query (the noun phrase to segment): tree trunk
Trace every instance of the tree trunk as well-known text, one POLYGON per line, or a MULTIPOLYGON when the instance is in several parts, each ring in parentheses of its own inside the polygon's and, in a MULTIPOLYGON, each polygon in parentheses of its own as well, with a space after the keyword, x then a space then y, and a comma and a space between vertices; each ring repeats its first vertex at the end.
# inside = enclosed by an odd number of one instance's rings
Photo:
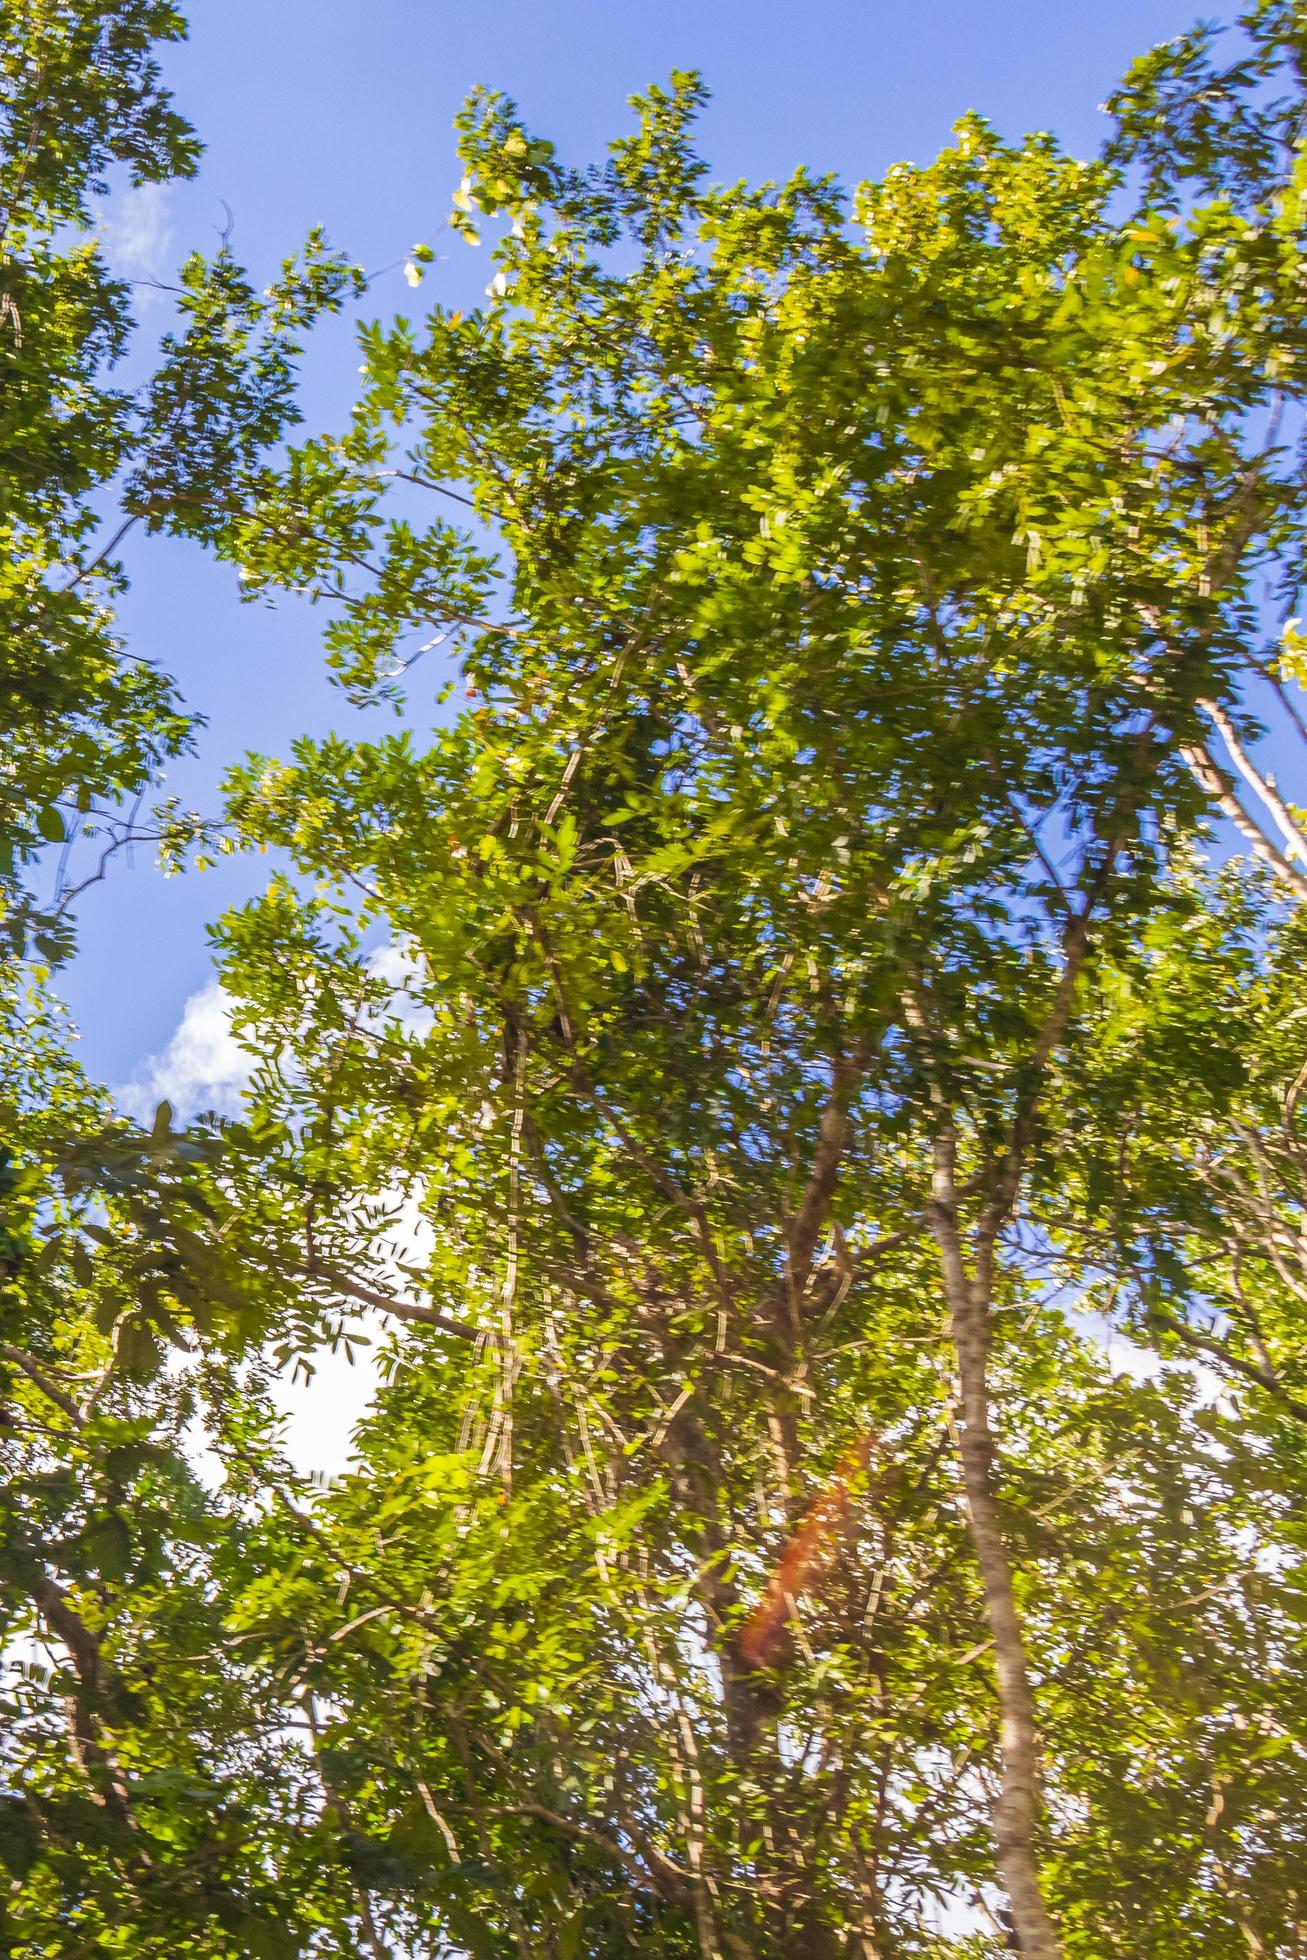
POLYGON ((990 1291, 987 1259, 976 1276, 969 1275, 962 1252, 951 1172, 937 1183, 930 1224, 941 1254, 960 1384, 960 1456, 972 1540, 983 1588, 988 1626, 993 1643, 1000 1716, 1001 1786, 992 1819, 998 1868, 1008 1897, 1020 1953, 1028 1960, 1062 1960, 1061 1943, 1044 1902, 1034 1844, 1039 1808, 1038 1752, 1033 1704, 1020 1625, 996 1499, 996 1452, 989 1411, 988 1368, 990 1291))

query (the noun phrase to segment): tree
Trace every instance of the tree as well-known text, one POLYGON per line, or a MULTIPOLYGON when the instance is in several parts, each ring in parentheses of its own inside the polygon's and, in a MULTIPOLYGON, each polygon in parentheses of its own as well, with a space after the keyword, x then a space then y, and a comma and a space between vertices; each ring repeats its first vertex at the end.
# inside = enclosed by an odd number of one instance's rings
POLYGON ((299 1876, 300 1919, 264 1906, 266 1848, 244 1830, 278 1752, 221 1653, 221 1592, 211 1548, 230 1520, 197 1480, 185 1427, 205 1388, 161 1375, 162 1340, 204 1328, 216 1394, 224 1393, 224 1356, 253 1324, 236 1275, 223 1280, 196 1181, 206 1157, 202 1140, 175 1137, 165 1108, 150 1137, 135 1136, 80 1077, 66 1054, 70 1032, 42 981, 72 947, 68 854, 78 838, 93 840, 90 874, 141 829, 175 842, 194 828, 167 807, 143 827, 135 814, 164 761, 191 740, 192 723, 167 677, 122 647, 111 608, 126 579, 118 551, 134 525, 212 541, 231 520, 253 468, 295 419, 294 365, 299 334, 353 285, 353 274, 315 237, 267 294, 257 294, 227 249, 182 268, 174 319, 149 378, 134 393, 113 384, 132 329, 128 288, 110 273, 93 232, 93 201, 117 185, 156 183, 192 171, 199 147, 161 86, 156 47, 183 34, 180 14, 158 0, 19 0, 0 16, 0 738, 0 1427, 6 1476, 0 1506, 0 1629, 6 1685, 0 1763, 0 1856, 11 1881, 0 1907, 0 1945, 7 1954, 141 1950, 235 1954, 300 1951, 296 1926, 331 1910, 329 1876, 299 1876), (224 1775, 206 1781, 206 1748, 226 1750, 224 1775), (66 846, 48 898, 51 847, 66 846))
MULTIPOLYGON (((691 144, 697 80, 650 91, 603 171, 570 171, 499 96, 468 105, 454 229, 497 236, 487 307, 364 328, 365 385, 348 431, 241 464, 208 534, 254 594, 305 589, 331 607, 327 655, 354 696, 395 695, 443 640, 459 660, 465 705, 429 738, 326 739, 236 772, 230 819, 287 867, 219 932, 226 981, 259 1067, 241 1123, 149 1137, 85 1116, 86 1154, 28 1193, 18 1272, 29 1323, 51 1314, 75 1375, 115 1342, 113 1419, 143 1425, 121 1474, 40 1349, 17 1381, 36 1493, 62 1460, 63 1582, 99 1644, 70 1635, 72 1744, 36 1704, 12 1775, 10 1939, 16 1952, 450 1954, 783 1956, 1292 1954, 1307 1948, 1302 1749, 1301 1039, 1294 1011, 1302 818, 1257 758, 1254 701, 1298 711, 1295 628, 1265 648, 1266 583, 1291 607, 1303 538, 1301 10, 1263 0, 1230 67, 1206 32, 1148 56, 1117 96, 1114 143, 1088 166, 967 119, 942 157, 846 196, 827 179, 713 190, 691 144), (264 1394, 273 1367, 381 1336, 380 1385, 349 1476, 313 1492, 278 1457, 264 1394), (1155 1380, 1113 1375, 1099 1335, 1112 1315, 1154 1346, 1155 1380), (1211 871, 1211 818, 1233 806, 1259 863, 1211 871), (1178 1349, 1224 1369, 1225 1394, 1164 1359, 1178 1349), (187 1461, 187 1419, 213 1450, 209 1489, 187 1461)), ((32 1570, 9 1593, 31 1622, 32 1570)))
MULTIPOLYGON (((455 228, 508 219, 486 310, 366 330, 367 386, 347 435, 304 445, 268 487, 240 542, 246 578, 337 599, 329 655, 356 692, 385 691, 436 632, 458 645, 475 706, 434 743, 304 743, 292 764, 255 763, 236 780, 236 820, 338 895, 306 900, 287 882, 224 927, 228 978, 267 1047, 259 1119, 284 1163, 280 1199, 259 1157, 269 1259, 344 1297, 376 1299, 368 1206, 400 1184, 420 1194, 436 1239, 424 1285, 445 1326, 396 1351, 356 1516, 442 1437, 448 1527, 470 1538, 388 1595, 432 1599, 475 1564, 479 1514, 530 1596, 535 1634, 514 1667, 486 1633, 482 1674, 418 1693, 447 1758, 463 1826, 499 1868, 496 1939, 539 1942, 517 1818, 603 1859, 625 1913, 666 1914, 706 1953, 912 1951, 884 1816, 938 1745, 841 1678, 876 1679, 886 1635, 827 1625, 770 1668, 768 1577, 817 1493, 804 1545, 829 1533, 830 1477, 866 1548, 907 1528, 887 1488, 965 1512, 996 1692, 998 1735, 968 1732, 944 1786, 989 1789, 997 1866, 1021 1951, 1102 1950, 1070 1883, 1083 1742, 1054 1737, 1052 1658, 1094 1614, 1075 1586, 1040 1620, 1077 1555, 1032 1552, 1039 1398, 1050 1397, 1063 1440, 1086 1421, 1076 1354, 1037 1312, 1040 1254, 1066 1245, 1057 1100, 1071 1090, 1122 949, 1145 949, 1211 805, 1238 812, 1289 896, 1299 888, 1300 819, 1277 844, 1258 829, 1214 747, 1247 762, 1247 690, 1283 668, 1260 651, 1260 584, 1297 591, 1303 481, 1288 429, 1301 394, 1301 18, 1270 3, 1244 17, 1249 52, 1224 71, 1201 33, 1142 62, 1120 94, 1108 157, 1082 167, 1038 137, 1013 150, 971 118, 939 161, 843 198, 829 181, 711 192, 688 140, 697 82, 651 92, 603 174, 568 173, 499 97, 469 107, 455 228), (379 920, 408 952, 420 1024, 378 1017, 360 946, 379 920), (541 1562, 581 1530, 597 1538, 589 1592, 572 1564, 548 1607, 541 1562), (957 1380, 956 1452, 942 1450, 941 1310, 957 1380), (640 1710, 639 1741, 613 1719, 619 1693, 640 1710), (601 1625, 612 1645, 581 1710, 601 1625), (587 1722, 601 1736, 587 1776, 578 1763, 587 1722), (423 1395, 436 1347, 441 1420, 423 1395), (449 497, 470 503, 482 531, 448 516, 449 497)), ((1159 1871, 1161 1942, 1265 1939, 1208 1862, 1159 1871)), ((1109 1803, 1089 1827, 1101 1869, 1120 1871, 1136 1821, 1109 1803)), ((1298 1924, 1297 1877, 1265 1873, 1257 1895, 1298 1924)), ((1186 1449, 1160 1419, 1151 1478, 1175 1479, 1186 1449)), ((935 1845, 927 1890, 985 1876, 935 1845)), ((432 1673, 431 1650, 394 1625, 405 1672, 432 1673)), ((1147 1689, 1151 1635, 1129 1661, 1130 1708, 1147 1689)))
POLYGON ((146 382, 133 393, 112 384, 111 371, 127 350, 132 327, 129 290, 106 266, 91 207, 115 177, 134 187, 192 174, 200 147, 161 86, 155 47, 185 34, 181 14, 161 0, 93 6, 70 0, 21 0, 5 10, 0 46, 0 351, 5 407, 0 453, 5 549, 0 595, 5 664, 1 719, 9 762, 0 791, 0 859, 9 943, 20 954, 34 932, 47 961, 66 956, 72 939, 66 891, 44 906, 22 889, 22 867, 44 848, 81 832, 111 850, 127 835, 124 810, 151 787, 160 765, 190 739, 191 723, 167 676, 127 654, 114 632, 111 606, 125 579, 118 550, 133 526, 213 541, 229 522, 245 476, 297 417, 293 396, 297 336, 319 312, 336 306, 355 277, 316 234, 267 295, 257 295, 225 245, 209 263, 194 254, 181 271, 175 323, 146 382))

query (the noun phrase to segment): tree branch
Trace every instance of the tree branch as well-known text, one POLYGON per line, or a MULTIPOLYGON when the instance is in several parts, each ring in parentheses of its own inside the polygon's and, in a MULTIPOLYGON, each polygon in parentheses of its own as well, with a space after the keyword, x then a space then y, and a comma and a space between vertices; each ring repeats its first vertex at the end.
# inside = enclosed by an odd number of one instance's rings
POLYGON ((295 1264, 291 1270, 303 1277, 326 1284, 339 1294, 405 1321, 430 1325, 465 1342, 476 1343, 481 1337, 481 1331, 472 1324, 447 1315, 438 1309, 410 1301, 394 1298, 325 1265, 316 1259, 295 1264))
POLYGON ((1158 1324, 1191 1349, 1208 1354, 1222 1365, 1270 1393, 1298 1420, 1307 1423, 1307 1403, 1296 1396, 1286 1386, 1274 1370, 1232 1354, 1222 1343, 1193 1329, 1185 1323, 1165 1313, 1155 1311, 1153 1317, 1158 1324))
POLYGON ((1195 780, 1250 845, 1254 853, 1301 899, 1307 900, 1307 876, 1288 860, 1239 801, 1231 781, 1203 745, 1195 744, 1182 747, 1181 754, 1195 780))
POLYGON ((1251 760, 1231 719, 1218 702, 1203 700, 1198 704, 1210 718, 1220 733, 1227 749, 1241 775, 1270 812, 1283 836, 1287 853, 1307 864, 1307 837, 1280 795, 1273 777, 1262 772, 1251 760))

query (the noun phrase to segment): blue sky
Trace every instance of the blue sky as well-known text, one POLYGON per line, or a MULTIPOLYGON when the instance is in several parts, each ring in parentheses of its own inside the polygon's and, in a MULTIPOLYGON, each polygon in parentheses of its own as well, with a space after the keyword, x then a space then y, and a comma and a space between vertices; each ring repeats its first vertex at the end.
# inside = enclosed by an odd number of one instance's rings
MULTIPOLYGON (((370 271, 401 259, 415 241, 431 239, 441 253, 423 294, 458 305, 477 302, 488 276, 484 255, 439 234, 459 172, 450 127, 459 102, 478 81, 505 89, 573 162, 592 160, 624 125, 626 97, 676 67, 699 67, 713 91, 702 144, 717 177, 776 178, 801 163, 857 181, 901 159, 928 161, 963 110, 978 109, 1009 135, 1050 127, 1072 151, 1095 150, 1105 127, 1097 107, 1135 53, 1191 24, 1191 0, 808 0, 803 8, 770 0, 368 0, 201 0, 192 8, 192 39, 166 62, 179 101, 208 146, 198 183, 136 195, 106 212, 107 245, 123 273, 164 279, 188 248, 210 248, 230 206, 235 250, 263 280, 315 222, 370 271)), ((122 625, 134 651, 164 664, 208 721, 198 758, 174 770, 168 785, 189 805, 213 809, 223 770, 249 748, 280 754, 297 732, 351 727, 360 720, 322 678, 315 615, 293 605, 274 610, 239 605, 234 575, 188 547, 157 541, 133 548, 122 625)), ((211 978, 204 924, 264 880, 264 860, 164 882, 143 851, 132 868, 121 862, 80 903, 81 949, 63 984, 82 1031, 82 1060, 93 1075, 117 1084, 136 1076, 161 1093, 188 1071, 201 1102, 205 1066, 228 1085, 233 1069, 209 1005, 175 1037, 187 1003, 211 978)), ((305 398, 310 427, 337 427, 347 412, 358 369, 348 323, 322 333, 305 362, 305 398)), ((375 281, 364 315, 415 309, 398 268, 375 281)), ((140 287, 145 329, 165 323, 165 301, 140 287)))

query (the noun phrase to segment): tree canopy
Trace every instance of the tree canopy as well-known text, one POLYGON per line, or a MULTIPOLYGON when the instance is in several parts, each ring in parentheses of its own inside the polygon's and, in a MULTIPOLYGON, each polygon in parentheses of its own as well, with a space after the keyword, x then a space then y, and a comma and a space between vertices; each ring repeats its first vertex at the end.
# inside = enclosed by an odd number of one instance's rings
POLYGON ((34 902, 12 887, 6 1080, 5 1513, 0 1601, 12 1672, 0 1769, 3 1940, 13 1955, 701 1956, 705 1960, 1249 1956, 1306 1953, 1307 1033, 1301 990, 1307 833, 1289 781, 1302 715, 1307 18, 1292 0, 1259 0, 1229 43, 1204 28, 1140 60, 1111 103, 1112 139, 1091 163, 965 118, 940 157, 847 192, 828 178, 714 187, 693 145, 699 78, 650 89, 603 167, 572 168, 497 94, 468 103, 451 228, 495 258, 484 308, 364 325, 361 393, 343 434, 293 438, 296 338, 352 279, 320 240, 265 300, 225 254, 188 270, 179 326, 137 402, 95 394, 96 442, 54 488, 27 484, 126 329, 126 297, 68 230, 105 159, 156 175, 194 160, 148 56, 171 9, 27 7, 6 18, 11 280, 80 281, 111 326, 102 346, 69 310, 21 355, 40 377, 0 473, 28 565, 11 732, 13 866, 80 810, 110 829, 187 725, 165 682, 133 679, 105 607, 120 577, 95 491, 122 483, 122 517, 202 537, 256 598, 307 592, 327 608, 326 655, 351 699, 396 701, 394 734, 309 741, 233 772, 227 821, 279 863, 263 894, 215 928, 253 1079, 239 1118, 138 1132, 76 1075, 57 1008, 22 991, 34 902), (378 1385, 347 1474, 314 1487, 278 1443, 275 1379, 335 1341, 372 1352, 378 1385), (47 117, 80 175, 42 189, 47 117), (79 50, 61 94, 40 63, 54 29, 79 50), (436 659, 456 665, 428 727, 417 694, 436 659))

